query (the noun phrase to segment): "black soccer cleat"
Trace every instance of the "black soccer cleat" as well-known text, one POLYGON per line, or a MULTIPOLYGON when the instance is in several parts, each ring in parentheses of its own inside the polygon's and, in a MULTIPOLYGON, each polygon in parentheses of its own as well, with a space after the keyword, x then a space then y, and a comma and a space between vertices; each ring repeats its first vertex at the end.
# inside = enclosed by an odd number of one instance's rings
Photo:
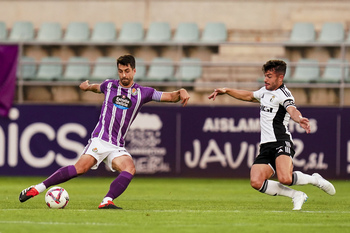
POLYGON ((33 197, 39 194, 39 192, 33 187, 35 186, 32 186, 28 188, 23 190, 20 194, 19 196, 19 200, 20 202, 24 202, 33 197))

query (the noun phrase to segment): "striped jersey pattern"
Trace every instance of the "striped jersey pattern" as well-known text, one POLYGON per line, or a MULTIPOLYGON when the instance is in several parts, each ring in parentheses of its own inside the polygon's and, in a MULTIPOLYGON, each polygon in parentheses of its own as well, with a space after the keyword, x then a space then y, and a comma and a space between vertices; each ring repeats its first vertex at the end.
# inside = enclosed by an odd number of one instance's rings
POLYGON ((292 141, 291 135, 288 129, 288 125, 290 118, 290 116, 286 109, 291 106, 296 107, 294 101, 294 97, 288 89, 283 83, 279 88, 273 91, 267 90, 265 86, 254 92, 254 96, 260 103, 260 114, 261 136, 261 144, 263 143, 281 141, 292 141))
POLYGON ((101 92, 105 94, 105 98, 102 107, 98 123, 92 133, 91 137, 94 138, 96 137, 108 142, 117 146, 124 147, 126 134, 141 108, 144 104, 153 100, 156 101, 160 101, 162 92, 159 92, 150 87, 144 87, 135 83, 129 88, 125 88, 119 85, 119 80, 105 80, 100 86, 101 92))

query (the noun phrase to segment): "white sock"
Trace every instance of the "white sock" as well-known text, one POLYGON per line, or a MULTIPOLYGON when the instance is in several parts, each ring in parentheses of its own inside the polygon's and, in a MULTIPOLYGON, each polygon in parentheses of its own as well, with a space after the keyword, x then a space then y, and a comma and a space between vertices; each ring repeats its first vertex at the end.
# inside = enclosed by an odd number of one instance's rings
POLYGON ((317 178, 313 176, 306 174, 303 173, 299 171, 295 171, 294 173, 293 171, 293 184, 291 185, 304 185, 308 184, 317 185, 318 183, 317 178))
POLYGON ((109 197, 105 197, 102 201, 101 204, 105 204, 109 201, 113 201, 113 199, 109 197))
POLYGON ((39 183, 41 184, 38 184, 34 186, 36 190, 40 193, 46 190, 46 187, 43 183, 39 183))
POLYGON ((280 183, 276 181, 269 180, 265 180, 264 184, 263 185, 259 191, 266 194, 274 196, 278 195, 292 198, 293 197, 296 190, 290 188, 285 186, 280 183))

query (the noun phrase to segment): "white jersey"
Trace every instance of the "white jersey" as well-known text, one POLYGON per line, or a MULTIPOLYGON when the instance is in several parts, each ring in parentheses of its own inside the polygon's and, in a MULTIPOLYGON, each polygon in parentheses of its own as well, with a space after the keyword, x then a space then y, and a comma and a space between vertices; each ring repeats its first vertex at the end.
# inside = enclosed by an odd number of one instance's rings
POLYGON ((268 90, 264 87, 254 92, 253 91, 254 96, 260 103, 260 114, 261 136, 261 144, 269 142, 284 141, 288 140, 292 141, 291 135, 288 129, 288 125, 290 116, 286 109, 291 106, 295 107, 294 98, 291 93, 283 83, 277 90, 271 91, 268 90))

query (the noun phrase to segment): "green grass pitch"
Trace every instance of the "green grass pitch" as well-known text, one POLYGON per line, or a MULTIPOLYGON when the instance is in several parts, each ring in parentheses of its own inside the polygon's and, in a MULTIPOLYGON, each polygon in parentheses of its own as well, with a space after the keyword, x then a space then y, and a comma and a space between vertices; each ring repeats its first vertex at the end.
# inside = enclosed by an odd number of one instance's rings
POLYGON ((290 198, 278 196, 274 197, 259 193, 251 188, 247 179, 195 179, 173 178, 144 178, 136 176, 122 196, 115 200, 116 205, 122 206, 124 210, 98 210, 98 206, 108 189, 113 177, 79 177, 60 185, 66 189, 70 196, 70 201, 66 209, 49 209, 44 203, 44 193, 24 203, 18 202, 18 197, 21 190, 44 179, 43 177, 0 177, 0 192, 1 196, 0 215, 0 233, 40 232, 85 232, 138 232, 146 233, 163 232, 169 233, 176 232, 240 232, 281 232, 285 233, 308 232, 350 232, 350 186, 348 181, 333 181, 337 191, 336 196, 330 196, 313 186, 292 186, 296 189, 306 192, 309 197, 308 201, 304 204, 302 211, 292 211, 293 205, 290 198))

